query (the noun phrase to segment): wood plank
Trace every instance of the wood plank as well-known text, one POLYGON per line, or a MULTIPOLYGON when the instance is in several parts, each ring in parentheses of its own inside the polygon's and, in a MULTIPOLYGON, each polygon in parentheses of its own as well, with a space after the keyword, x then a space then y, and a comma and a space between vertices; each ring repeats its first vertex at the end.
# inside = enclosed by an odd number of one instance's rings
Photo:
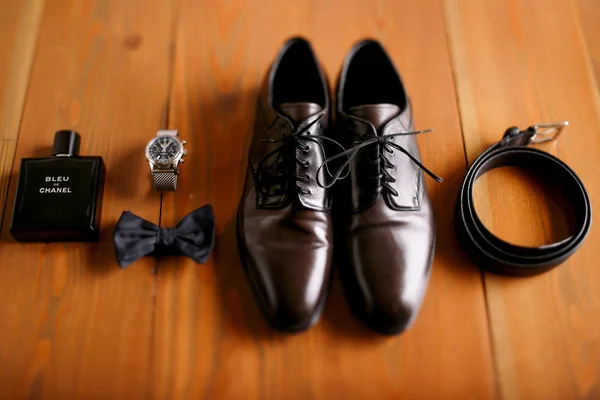
POLYGON ((27 0, 16 2, 9 0, 0 0, 0 41, 2 45, 0 49, 0 221, 2 220, 12 168, 26 92, 35 50, 40 20, 44 4, 44 0, 27 0))
POLYGON ((583 40, 586 45, 588 58, 592 66, 594 74, 597 91, 600 91, 600 28, 598 21, 600 18, 600 6, 597 1, 591 0, 573 0, 573 5, 576 17, 583 40))
POLYGON ((170 2, 156 0, 112 1, 94 0, 55 0, 47 3, 42 19, 39 44, 35 59, 13 168, 16 173, 21 158, 48 155, 55 131, 64 128, 78 130, 82 135, 81 154, 86 155, 102 155, 107 167, 107 177, 104 196, 102 241, 94 244, 21 244, 13 242, 8 232, 17 182, 12 180, 2 236, 0 275, 0 387, 5 398, 54 398, 86 399, 139 398, 147 395, 153 330, 153 307, 155 288, 154 260, 148 257, 123 272, 117 267, 112 246, 112 228, 123 210, 128 209, 149 220, 158 221, 160 209, 160 196, 152 190, 144 153, 144 145, 164 123, 165 106, 168 102, 172 15, 170 2))
POLYGON ((343 8, 337 2, 267 2, 238 0, 227 2, 183 0, 179 22, 170 127, 179 129, 188 141, 189 152, 177 193, 163 198, 162 224, 171 227, 190 210, 209 202, 214 205, 217 222, 217 246, 211 259, 203 266, 182 258, 161 261, 157 287, 153 374, 153 391, 155 398, 396 398, 403 395, 407 398, 494 398, 495 392, 490 343, 480 272, 458 250, 452 224, 453 203, 465 166, 458 115, 440 5, 437 1, 407 1, 345 2, 343 8), (238 258, 235 235, 235 214, 243 183, 254 112, 256 89, 279 47, 288 34, 301 34, 311 39, 333 82, 343 57, 354 41, 366 35, 382 39, 403 73, 415 108, 418 127, 436 127, 436 131, 420 140, 426 164, 448 180, 442 185, 430 185, 438 218, 438 249, 427 299, 415 326, 406 335, 384 339, 366 329, 351 316, 336 279, 322 322, 306 333, 291 335, 278 334, 266 326, 252 296, 238 258))
MULTIPOLYGON (((466 149, 470 162, 488 146, 500 139, 505 129, 514 125, 524 128, 535 123, 568 119, 571 124, 558 141, 541 147, 561 158, 578 173, 589 191, 593 207, 597 209, 600 192, 597 161, 600 156, 600 111, 594 78, 571 3, 567 0, 457 1, 445 0, 445 12, 466 149)), ((531 278, 511 278, 485 274, 487 300, 501 394, 504 399, 544 399, 599 398, 600 392, 600 298, 597 294, 600 278, 597 266, 597 247, 600 231, 595 223, 586 242, 567 262, 553 271, 531 278)), ((523 244, 540 244, 564 235, 563 222, 557 221, 553 213, 557 209, 547 205, 555 199, 543 199, 552 189, 540 192, 527 176, 506 171, 495 171, 484 178, 479 193, 483 219, 488 226, 510 235, 510 239, 523 244), (510 214, 524 216, 517 219, 510 214)))

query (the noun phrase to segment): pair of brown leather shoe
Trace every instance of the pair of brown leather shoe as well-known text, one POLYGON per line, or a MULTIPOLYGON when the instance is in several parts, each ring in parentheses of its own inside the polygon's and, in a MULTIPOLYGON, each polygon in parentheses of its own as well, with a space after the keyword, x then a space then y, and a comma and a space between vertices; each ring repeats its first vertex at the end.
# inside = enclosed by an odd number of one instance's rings
POLYGON ((237 231, 241 257, 253 290, 266 317, 274 327, 289 331, 300 331, 308 328, 318 320, 327 297, 334 255, 334 236, 336 259, 346 294, 354 312, 379 333, 398 333, 404 331, 415 318, 426 291, 435 244, 435 222, 422 171, 434 176, 420 162, 420 155, 414 132, 410 104, 400 77, 383 47, 377 41, 365 40, 357 43, 347 55, 338 80, 336 120, 332 130, 328 82, 309 43, 302 38, 293 38, 285 43, 271 67, 260 92, 244 190, 238 212, 237 231))

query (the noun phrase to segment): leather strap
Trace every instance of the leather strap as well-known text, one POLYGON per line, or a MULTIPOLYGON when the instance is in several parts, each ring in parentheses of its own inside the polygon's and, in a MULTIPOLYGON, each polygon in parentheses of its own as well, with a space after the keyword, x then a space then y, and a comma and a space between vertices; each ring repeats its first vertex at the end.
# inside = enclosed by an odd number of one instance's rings
POLYGON ((483 268, 498 274, 526 276, 542 273, 562 263, 581 245, 590 229, 591 223, 591 206, 588 194, 579 178, 571 168, 554 156, 538 149, 525 147, 531 143, 539 143, 555 139, 567 122, 560 124, 537 125, 522 131, 514 127, 507 130, 502 140, 484 151, 474 162, 469 169, 461 187, 456 207, 456 227, 459 239, 464 250, 483 268), (473 189, 475 181, 488 170, 505 166, 514 166, 539 172, 552 177, 553 181, 561 186, 573 208, 575 220, 575 229, 573 234, 562 241, 538 247, 524 247, 511 244, 493 235, 483 224, 476 213, 473 198, 473 189))

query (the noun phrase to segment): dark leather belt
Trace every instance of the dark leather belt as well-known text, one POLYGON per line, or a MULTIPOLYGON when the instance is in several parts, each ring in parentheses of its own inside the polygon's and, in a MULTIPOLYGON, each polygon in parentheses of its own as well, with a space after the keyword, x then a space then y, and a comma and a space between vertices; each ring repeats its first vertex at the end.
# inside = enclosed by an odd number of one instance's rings
POLYGON ((461 187, 456 208, 456 226, 460 242, 467 253, 483 268, 495 273, 507 275, 535 275, 546 271, 562 263, 582 244, 591 226, 591 203, 583 184, 575 172, 559 159, 546 152, 526 146, 532 143, 540 143, 555 139, 568 122, 556 124, 542 124, 531 127, 524 131, 514 127, 507 130, 502 140, 490 147, 477 158, 469 169, 461 187), (495 236, 485 227, 476 214, 473 199, 473 189, 475 181, 483 174, 492 169, 505 166, 513 166, 541 172, 560 185, 573 208, 575 221, 575 233, 562 241, 538 247, 524 247, 511 244, 495 236))

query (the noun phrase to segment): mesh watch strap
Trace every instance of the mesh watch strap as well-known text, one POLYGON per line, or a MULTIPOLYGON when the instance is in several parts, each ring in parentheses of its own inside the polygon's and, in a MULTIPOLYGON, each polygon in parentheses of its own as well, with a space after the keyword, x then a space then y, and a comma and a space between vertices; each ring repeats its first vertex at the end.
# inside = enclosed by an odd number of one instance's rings
POLYGON ((177 137, 178 135, 178 131, 176 130, 160 130, 157 132, 157 136, 168 136, 177 137))
MULTIPOLYGON (((169 191, 175 191, 177 186, 177 170, 165 170, 161 171, 159 170, 157 171, 152 171, 154 186, 157 190, 162 192, 169 191)), ((157 136, 165 136, 178 137, 178 130, 160 130, 157 132, 157 136)))
POLYGON ((154 183, 155 188, 159 191, 175 191, 177 186, 177 174, 173 171, 165 171, 163 172, 156 171, 152 172, 154 183))

